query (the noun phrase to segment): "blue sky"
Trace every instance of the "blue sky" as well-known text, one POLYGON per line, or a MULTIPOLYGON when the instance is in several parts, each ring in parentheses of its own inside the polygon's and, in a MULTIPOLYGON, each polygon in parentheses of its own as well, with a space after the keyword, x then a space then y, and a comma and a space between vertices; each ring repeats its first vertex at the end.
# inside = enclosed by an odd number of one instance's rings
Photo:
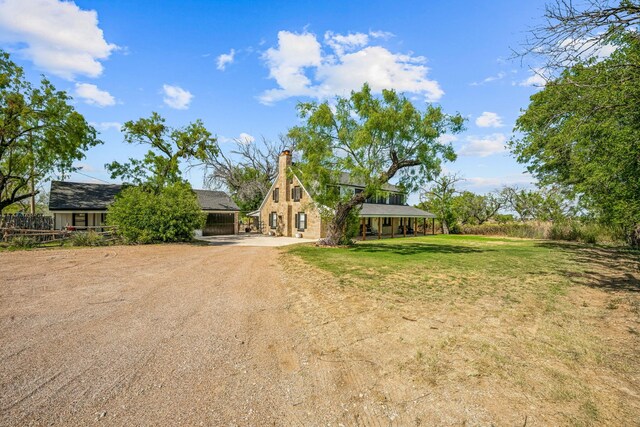
MULTIPOLYGON (((460 186, 481 193, 506 184, 526 185, 531 179, 503 147, 510 137, 515 120, 539 85, 531 64, 509 59, 512 49, 518 47, 543 14, 544 1, 322 1, 273 2, 261 1, 116 1, 0 0, 0 47, 9 51, 33 82, 43 73, 59 88, 72 94, 78 110, 100 130, 104 145, 91 149, 82 163, 84 175, 72 175, 74 181, 91 181, 86 175, 110 182, 104 163, 142 155, 144 148, 125 145, 117 128, 123 122, 149 116, 155 110, 165 117, 170 125, 180 126, 200 118, 219 139, 222 150, 230 150, 232 138, 274 139, 298 122, 295 109, 297 101, 345 95, 368 80, 375 90, 385 87, 401 90, 419 106, 436 101, 447 112, 459 112, 468 118, 467 131, 451 141, 459 155, 457 162, 446 164, 447 171, 460 172, 467 180, 460 186)), ((193 169, 188 176, 195 188, 202 188, 202 171, 193 169)))

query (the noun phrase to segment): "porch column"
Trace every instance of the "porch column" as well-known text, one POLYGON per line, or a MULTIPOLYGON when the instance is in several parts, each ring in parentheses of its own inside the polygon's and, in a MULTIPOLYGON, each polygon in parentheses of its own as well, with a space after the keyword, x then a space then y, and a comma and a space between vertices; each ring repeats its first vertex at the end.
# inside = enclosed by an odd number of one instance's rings
POLYGON ((381 225, 381 217, 378 217, 378 239, 381 239, 381 234, 382 230, 381 225))
POLYGON ((392 217, 391 220, 391 238, 394 238, 395 219, 395 218, 392 217))
POLYGON ((366 219, 364 218, 362 218, 362 225, 361 223, 362 231, 362 239, 363 241, 366 240, 366 219))
POLYGON ((435 235, 435 218, 432 218, 432 235, 435 235))

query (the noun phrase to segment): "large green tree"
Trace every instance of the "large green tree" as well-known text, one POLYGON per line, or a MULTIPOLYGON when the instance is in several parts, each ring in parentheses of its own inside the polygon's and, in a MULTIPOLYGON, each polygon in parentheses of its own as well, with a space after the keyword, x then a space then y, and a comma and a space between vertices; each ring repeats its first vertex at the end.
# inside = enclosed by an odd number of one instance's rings
POLYGON ((439 137, 448 132, 456 133, 463 129, 464 119, 459 115, 446 115, 439 106, 427 105, 423 112, 405 97, 392 90, 383 90, 381 97, 375 97, 366 83, 361 90, 352 92, 350 97, 338 97, 333 104, 312 102, 298 104, 298 111, 305 124, 291 128, 288 134, 301 156, 301 161, 295 166, 319 205, 328 208, 325 212, 329 217, 327 236, 319 243, 331 246, 337 245, 344 241, 348 218, 367 198, 383 192, 383 185, 396 178, 399 184, 410 192, 439 174, 442 160, 455 160, 455 154, 451 145, 442 143, 439 137), (362 182, 365 186, 364 191, 357 193, 339 191, 340 173, 349 173, 353 182, 362 182))
POLYGON ((181 162, 188 164, 192 162, 200 163, 213 156, 217 155, 219 150, 216 140, 200 120, 195 121, 182 128, 174 128, 166 125, 165 119, 157 113, 153 112, 149 118, 142 118, 136 121, 127 121, 122 128, 125 143, 150 146, 143 159, 130 158, 126 164, 115 161, 104 166, 111 172, 111 179, 120 178, 133 184, 139 185, 143 184, 157 190, 167 185, 183 181, 181 166, 181 162))
POLYGON ((571 192, 579 198, 581 204, 594 213, 602 222, 623 227, 632 245, 640 246, 640 40, 634 31, 619 33, 608 41, 617 48, 607 59, 590 59, 566 69, 559 77, 549 82, 544 89, 532 96, 530 105, 516 122, 516 130, 520 135, 509 143, 520 162, 526 163, 530 172, 536 176, 542 184, 556 184, 571 192))
POLYGON ((55 173, 61 175, 74 170, 73 163, 83 158, 86 150, 100 143, 95 131, 70 103, 71 99, 65 92, 57 90, 46 78, 42 78, 39 87, 35 87, 25 79, 23 69, 12 62, 6 52, 0 51, 0 212, 8 206, 26 199, 38 193, 35 189, 38 183, 46 179, 55 173))
POLYGON ((441 228, 443 234, 449 234, 452 226, 457 222, 458 218, 455 202, 457 193, 456 184, 463 179, 457 174, 445 174, 435 178, 428 188, 421 196, 423 200, 418 207, 428 210, 436 215, 436 219, 440 222, 441 228))

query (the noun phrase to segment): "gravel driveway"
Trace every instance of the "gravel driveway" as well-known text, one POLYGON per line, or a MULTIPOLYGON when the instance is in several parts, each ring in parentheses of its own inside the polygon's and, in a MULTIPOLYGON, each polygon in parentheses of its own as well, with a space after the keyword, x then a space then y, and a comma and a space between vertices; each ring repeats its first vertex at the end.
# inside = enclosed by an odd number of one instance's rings
POLYGON ((27 251, 0 254, 0 425, 86 425, 94 423, 113 425, 264 425, 287 419, 294 398, 290 396, 292 373, 298 364, 292 357, 295 317, 287 310, 287 298, 276 267, 277 250, 272 248, 203 247, 187 245, 27 251))

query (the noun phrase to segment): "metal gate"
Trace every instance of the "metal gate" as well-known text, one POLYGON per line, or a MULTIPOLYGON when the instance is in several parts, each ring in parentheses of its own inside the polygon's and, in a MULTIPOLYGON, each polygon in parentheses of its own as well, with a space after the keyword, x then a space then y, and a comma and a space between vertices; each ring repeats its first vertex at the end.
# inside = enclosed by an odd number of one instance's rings
POLYGON ((234 217, 233 213, 229 214, 225 213, 208 213, 206 223, 203 232, 203 236, 234 234, 235 228, 234 217))

